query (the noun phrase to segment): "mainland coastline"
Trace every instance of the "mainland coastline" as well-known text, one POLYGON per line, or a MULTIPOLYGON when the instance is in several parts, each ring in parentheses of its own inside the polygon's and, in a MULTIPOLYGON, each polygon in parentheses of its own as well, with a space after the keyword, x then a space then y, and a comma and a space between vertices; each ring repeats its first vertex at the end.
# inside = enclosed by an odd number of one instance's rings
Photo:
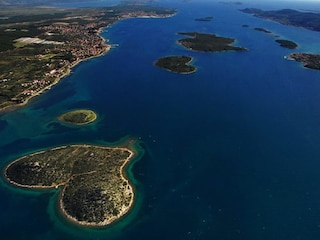
POLYGON ((320 31, 320 14, 311 12, 293 10, 293 9, 270 10, 263 10, 256 8, 246 8, 244 9, 240 9, 240 11, 246 13, 251 14, 256 17, 262 18, 278 22, 285 25, 290 25, 294 26, 301 27, 314 31, 320 31))
MULTIPOLYGON (((75 67, 82 62, 98 57, 102 56, 108 52, 111 48, 111 45, 104 43, 105 49, 103 52, 97 55, 89 57, 84 59, 80 59, 70 65, 62 75, 55 78, 53 82, 48 85, 44 88, 40 90, 37 92, 32 93, 21 102, 13 105, 10 105, 0 108, 0 112, 15 110, 28 104, 30 100, 37 96, 38 96, 49 90, 55 85, 59 83, 60 81, 61 80, 71 74, 71 70, 75 67)), ((103 40, 101 41, 106 41, 104 38, 99 35, 103 40)))
MULTIPOLYGON (((120 144, 112 147, 89 145, 66 145, 33 153, 14 160, 6 166, 3 175, 7 182, 17 187, 29 189, 56 189, 60 192, 58 202, 60 211, 67 219, 79 225, 90 227, 104 227, 113 223, 129 213, 133 206, 136 194, 132 183, 125 173, 127 166, 142 153, 134 148, 136 140, 130 140, 126 145, 120 144)), ((11 38, 15 45, 0 46, 0 57, 8 55, 2 61, 15 67, 21 66, 32 69, 30 76, 22 71, 11 71, 0 73, 0 87, 5 88, 15 87, 16 91, 10 95, 0 95, 0 111, 12 110, 25 105, 34 97, 48 90, 66 76, 70 74, 73 67, 86 60, 104 55, 113 47, 101 35, 103 29, 120 20, 130 18, 159 18, 170 17, 175 14, 175 10, 165 8, 142 5, 123 4, 118 6, 103 8, 72 9, 71 13, 62 11, 59 19, 51 19, 53 15, 50 11, 47 15, 50 19, 44 21, 38 29, 41 33, 41 37, 36 35, 24 26, 17 25, 16 29, 11 29, 10 17, 4 19, 0 24, 0 29, 9 34, 7 39, 0 39, 0 44, 11 38), (28 32, 30 36, 16 39, 17 27, 22 33, 28 32), (24 54, 21 61, 16 62, 12 60, 17 52, 24 54), (33 49, 33 52, 29 55, 28 49, 33 49), (25 46, 29 46, 26 51, 25 46)), ((79 112, 71 113, 71 124, 81 125, 90 123, 96 120, 97 116, 93 111, 85 110, 84 117, 79 112), (82 118, 83 122, 72 121, 74 116, 82 118)), ((62 115, 59 120, 65 120, 66 115, 62 115)), ((22 21, 26 12, 22 9, 22 21)), ((30 29, 34 27, 34 23, 30 22, 30 29)))
MULTIPOLYGON (((170 9, 143 5, 136 5, 125 4, 107 8, 92 8, 65 10, 55 9, 50 10, 62 16, 60 19, 52 18, 53 14, 43 13, 49 17, 39 26, 32 22, 29 23, 29 29, 24 26, 25 24, 24 18, 30 19, 26 11, 20 9, 17 14, 21 17, 21 21, 14 25, 10 21, 10 13, 0 11, 3 15, 8 14, 8 19, 2 20, 0 24, 0 32, 2 31, 7 35, 5 39, 0 39, 0 44, 4 44, 0 49, 0 57, 5 66, 12 66, 9 68, 0 69, 0 86, 2 90, 0 97, 0 111, 12 109, 26 105, 32 98, 43 93, 55 85, 63 78, 69 75, 73 67, 86 60, 104 55, 110 50, 112 46, 106 43, 109 42, 100 35, 103 30, 117 21, 129 18, 162 18, 174 16, 175 11, 170 9), (15 58, 16 53, 22 56, 20 61, 15 58), (16 33, 19 29, 22 33, 16 33), (37 31, 32 30, 36 27, 37 31), (32 49, 31 53, 28 49, 32 49)), ((46 10, 38 10, 40 14, 46 10)))

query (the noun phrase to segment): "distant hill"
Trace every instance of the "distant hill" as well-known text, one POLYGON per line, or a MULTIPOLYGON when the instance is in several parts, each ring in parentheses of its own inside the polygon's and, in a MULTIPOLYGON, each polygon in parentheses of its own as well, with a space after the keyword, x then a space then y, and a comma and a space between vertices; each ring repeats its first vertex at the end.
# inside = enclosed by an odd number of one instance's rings
POLYGON ((13 6, 30 5, 50 5, 54 2, 55 3, 66 3, 79 2, 83 2, 94 1, 92 0, 53 0, 55 1, 49 0, 0 0, 0 6, 13 6))
POLYGON ((290 9, 285 9, 274 11, 265 11, 260 9, 252 8, 241 9, 242 12, 247 13, 253 14, 254 16, 279 22, 279 23, 287 25, 291 25, 301 27, 303 27, 310 30, 316 31, 320 31, 320 15, 319 13, 307 12, 302 12, 290 9))
MULTIPOLYGON (((0 0, 0 6, 27 6, 25 5, 32 6, 36 6, 51 5, 59 3, 76 3, 83 2, 98 1, 96 0, 0 0)), ((124 0, 119 2, 126 4, 130 3, 131 4, 139 5, 149 3, 155 2, 158 0, 124 0)), ((107 3, 108 3, 108 0, 103 0, 107 3)))

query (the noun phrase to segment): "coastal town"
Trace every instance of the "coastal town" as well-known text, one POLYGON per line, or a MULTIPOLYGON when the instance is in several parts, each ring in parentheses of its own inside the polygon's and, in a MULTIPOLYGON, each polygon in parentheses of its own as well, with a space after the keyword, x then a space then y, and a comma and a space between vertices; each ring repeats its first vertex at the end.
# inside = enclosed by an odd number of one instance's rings
MULTIPOLYGON (((70 9, 42 8, 32 11, 21 9, 12 13, 10 9, 0 10, 0 110, 6 109, 26 104, 28 100, 50 88, 65 76, 69 74, 72 68, 80 62, 106 53, 111 47, 104 38, 100 35, 104 28, 122 19, 135 17, 144 18, 170 17, 176 12, 170 9, 140 5, 134 5, 122 4, 117 6, 101 8, 86 8, 70 9)), ((90 227, 103 227, 111 224, 126 215, 133 206, 135 195, 134 188, 125 172, 129 162, 142 156, 143 151, 139 151, 138 141, 130 139, 121 145, 111 146, 81 145, 68 145, 52 148, 27 155, 18 159, 7 166, 4 175, 8 183, 22 188, 39 189, 55 189, 60 192, 58 201, 59 209, 66 219, 79 225, 90 227)), ((89 109, 79 109, 72 111, 66 112, 57 119, 64 124, 79 125, 89 124, 97 120, 97 114, 89 109)))
POLYGON ((119 20, 127 18, 140 17, 167 17, 174 14, 174 10, 140 5, 126 5, 128 4, 105 8, 68 9, 51 9, 52 13, 42 13, 40 8, 38 14, 48 16, 39 22, 37 15, 29 16, 27 12, 21 14, 19 22, 11 23, 11 19, 10 12, 0 11, 0 36, 6 36, 0 39, 0 43, 3 47, 0 48, 0 110, 10 107, 26 104, 28 100, 44 91, 49 89, 62 78, 70 73, 70 69, 80 62, 87 59, 101 55, 110 50, 111 46, 107 44, 106 40, 100 36, 102 29, 119 20))

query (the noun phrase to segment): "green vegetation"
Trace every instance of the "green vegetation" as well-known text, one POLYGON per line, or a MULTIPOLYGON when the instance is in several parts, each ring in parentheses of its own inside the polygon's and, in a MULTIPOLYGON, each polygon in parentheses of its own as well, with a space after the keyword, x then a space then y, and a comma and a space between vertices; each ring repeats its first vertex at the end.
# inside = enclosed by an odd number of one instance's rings
POLYGON ((192 61, 192 58, 187 56, 167 56, 169 57, 164 57, 157 60, 155 64, 157 66, 164 69, 177 73, 191 73, 196 71, 196 68, 188 64, 192 61))
POLYGON ((253 8, 248 8, 240 10, 243 12, 252 14, 257 17, 263 18, 271 20, 287 25, 291 25, 301 27, 303 27, 310 30, 316 31, 320 31, 320 14, 318 13, 306 12, 301 12, 294 10, 288 9, 265 11, 259 9, 253 8))
POLYGON ((82 225, 95 226, 101 226, 109 224, 128 212, 132 204, 134 196, 133 188, 123 174, 123 168, 133 156, 133 152, 129 148, 91 146, 87 145, 73 145, 48 150, 25 156, 8 165, 5 171, 5 176, 9 182, 20 187, 40 189, 43 188, 55 188, 62 187, 62 191, 60 197, 60 206, 66 217, 82 225))
POLYGON ((4 1, 0 1, 0 6, 28 6, 33 5, 38 6, 40 5, 47 6, 51 5, 55 3, 74 3, 86 1, 86 2, 93 1, 95 0, 55 0, 54 2, 51 0, 2 0, 4 1))
POLYGON ((29 99, 39 94, 56 83, 64 76, 70 72, 70 69, 80 61, 103 54, 110 48, 99 35, 101 28, 106 27, 119 20, 132 17, 148 16, 155 17, 168 17, 176 12, 170 9, 140 5, 121 4, 117 6, 98 8, 88 8, 66 9, 50 7, 50 8, 43 7, 39 8, 25 7, 3 7, 0 11, 0 110, 9 107, 27 103, 29 99))
POLYGON ((59 118, 59 120, 70 124, 79 125, 87 124, 95 121, 97 117, 96 113, 90 110, 75 110, 62 114, 59 118))
POLYGON ((298 45, 297 44, 293 42, 288 40, 278 39, 275 41, 281 45, 279 46, 290 49, 294 49, 297 48, 298 45))
POLYGON ((320 56, 319 54, 301 53, 293 53, 289 55, 288 59, 297 60, 295 61, 302 62, 304 67, 317 70, 320 70, 320 56))
POLYGON ((178 40, 178 43, 189 49, 198 51, 211 52, 216 52, 232 50, 240 51, 244 51, 247 49, 242 47, 231 46, 232 43, 234 43, 235 39, 222 37, 219 37, 213 34, 206 34, 194 32, 189 32, 191 33, 178 33, 178 34, 192 37, 193 38, 189 38, 178 40))

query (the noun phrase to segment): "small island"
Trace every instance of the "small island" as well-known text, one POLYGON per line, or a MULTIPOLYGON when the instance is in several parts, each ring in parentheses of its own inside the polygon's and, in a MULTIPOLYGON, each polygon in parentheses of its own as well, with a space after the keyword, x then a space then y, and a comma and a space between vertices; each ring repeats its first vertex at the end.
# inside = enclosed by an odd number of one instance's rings
POLYGON ((183 33, 181 32, 177 34, 188 36, 191 38, 187 38, 178 40, 178 43, 187 48, 191 50, 207 52, 216 52, 232 50, 237 51, 246 51, 247 49, 242 47, 232 46, 232 45, 235 41, 235 39, 222 37, 219 37, 213 34, 200 33, 196 32, 191 32, 183 33))
POLYGON ((192 60, 192 58, 187 56, 169 56, 167 57, 163 57, 157 60, 155 64, 157 66, 166 70, 177 73, 185 74, 192 73, 196 71, 196 68, 193 66, 189 64, 192 60))
POLYGON ((218 3, 224 4, 233 5, 242 5, 243 3, 239 1, 222 1, 218 3))
POLYGON ((96 113, 91 110, 87 110, 84 109, 80 110, 76 110, 65 113, 61 115, 58 119, 63 122, 70 124, 77 125, 83 125, 88 124, 94 122, 97 118, 97 117, 96 113))
POLYGON ((266 29, 258 27, 254 28, 254 30, 266 33, 271 34, 272 32, 266 29))
POLYGON ((122 217, 131 209, 134 199, 134 190, 132 186, 124 173, 125 167, 128 163, 136 154, 132 147, 111 147, 87 145, 69 145, 34 153, 20 158, 11 163, 5 168, 4 175, 7 181, 12 184, 19 187, 37 189, 50 189, 55 188, 60 191, 59 204, 62 213, 71 221, 81 225, 96 227, 108 225, 122 217))
POLYGON ((269 34, 274 37, 277 38, 280 36, 278 35, 277 35, 270 31, 266 29, 260 27, 256 27, 255 29, 254 27, 254 30, 266 33, 267 34, 269 34))
POLYGON ((281 45, 279 46, 290 49, 294 49, 298 47, 298 45, 294 42, 287 40, 282 39, 276 39, 278 40, 274 40, 281 45))
MULTIPOLYGON (((290 49, 294 49, 298 47, 298 45, 294 42, 289 40, 281 39, 276 39, 275 42, 279 43, 280 46, 286 48, 290 49)), ((274 37, 277 38, 280 36, 278 35, 277 35, 270 31, 266 29, 258 27, 257 27, 255 28, 254 29, 254 30, 262 32, 269 34, 274 37)))
POLYGON ((297 62, 302 62, 304 67, 317 70, 320 70, 320 56, 319 54, 303 53, 291 53, 287 58, 287 59, 292 60, 299 61, 297 62))
POLYGON ((211 16, 207 16, 209 17, 197 18, 196 17, 195 21, 200 21, 209 22, 213 20, 213 17, 211 16))

